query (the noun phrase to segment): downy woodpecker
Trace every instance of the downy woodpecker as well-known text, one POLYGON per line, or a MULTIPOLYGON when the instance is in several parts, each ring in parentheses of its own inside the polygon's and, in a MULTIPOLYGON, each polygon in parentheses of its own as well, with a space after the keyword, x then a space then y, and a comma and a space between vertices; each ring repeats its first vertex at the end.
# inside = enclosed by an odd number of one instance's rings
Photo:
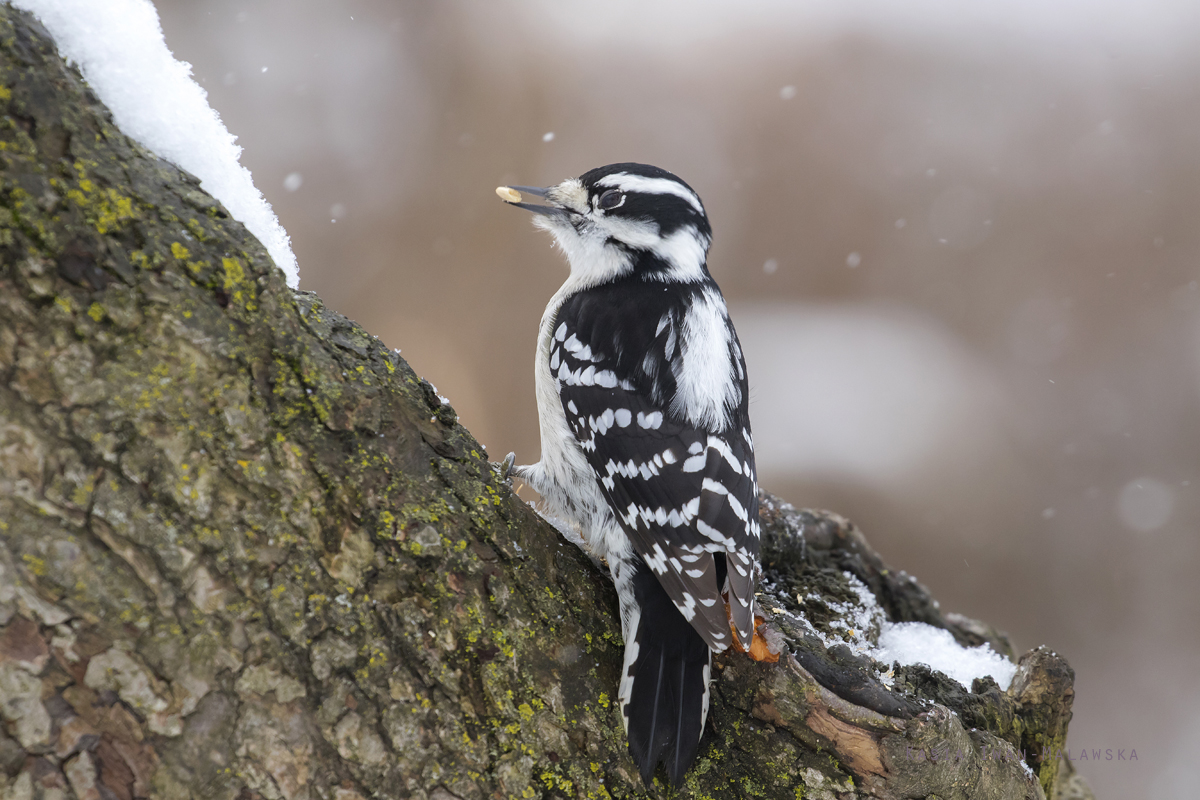
POLYGON ((541 461, 510 470, 540 494, 549 511, 575 527, 593 555, 606 561, 617 589, 626 650, 618 697, 631 753, 648 785, 659 761, 676 786, 696 756, 708 711, 711 656, 734 643, 748 651, 754 634, 760 527, 745 362, 723 298, 705 263, 712 231, 700 198, 683 180, 660 168, 633 163, 604 166, 547 188, 501 187, 496 192, 509 203, 535 213, 535 225, 550 232, 570 263, 570 274, 542 315, 535 362, 536 394, 540 421, 541 461), (545 199, 546 205, 523 202, 522 192, 545 199))

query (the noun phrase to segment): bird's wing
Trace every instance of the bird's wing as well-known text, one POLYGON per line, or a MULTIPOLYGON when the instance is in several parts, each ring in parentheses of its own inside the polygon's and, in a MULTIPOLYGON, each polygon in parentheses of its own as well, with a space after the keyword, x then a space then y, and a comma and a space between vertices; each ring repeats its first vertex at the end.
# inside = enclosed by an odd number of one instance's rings
MULTIPOLYGON (((568 424, 596 475, 605 496, 636 551, 655 574, 678 609, 714 650, 722 650, 732 641, 718 580, 727 577, 731 617, 744 647, 749 647, 753 630, 753 591, 759 547, 756 477, 745 395, 731 425, 719 433, 694 424, 670 410, 669 394, 642 365, 650 363, 640 355, 634 368, 614 352, 621 344, 612 340, 610 331, 630 329, 596 319, 597 313, 613 314, 612 304, 601 306, 585 297, 566 303, 559 311, 549 357, 568 424), (725 556, 720 566, 715 556, 725 556)), ((669 370, 668 343, 677 351, 680 331, 661 323, 642 348, 669 370)), ((744 367, 735 337, 730 354, 744 383, 744 367)))

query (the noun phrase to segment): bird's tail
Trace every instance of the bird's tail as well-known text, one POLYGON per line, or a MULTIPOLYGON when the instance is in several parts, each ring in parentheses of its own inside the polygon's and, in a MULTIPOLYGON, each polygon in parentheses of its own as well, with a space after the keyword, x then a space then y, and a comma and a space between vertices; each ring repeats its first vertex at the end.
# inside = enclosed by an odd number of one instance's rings
POLYGON ((709 699, 710 649, 699 634, 684 618, 645 563, 639 565, 632 581, 636 599, 635 609, 627 630, 634 632, 627 639, 619 697, 631 754, 648 786, 657 764, 662 762, 672 783, 677 787, 696 756, 707 715, 709 699))

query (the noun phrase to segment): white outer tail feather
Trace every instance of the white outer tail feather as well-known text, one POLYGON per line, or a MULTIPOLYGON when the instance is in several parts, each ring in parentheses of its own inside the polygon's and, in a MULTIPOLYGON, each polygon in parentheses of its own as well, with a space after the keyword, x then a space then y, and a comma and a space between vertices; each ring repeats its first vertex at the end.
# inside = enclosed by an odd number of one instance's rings
MULTIPOLYGON (((628 735, 629 720, 627 706, 631 697, 634 681, 632 673, 639 656, 640 647, 636 640, 636 634, 641 616, 641 609, 635 603, 628 619, 628 627, 625 633, 625 649, 621 677, 618 690, 618 701, 625 733, 628 735)), ((703 669, 703 689, 701 715, 701 730, 706 725, 708 710, 709 712, 712 651, 708 651, 708 660, 703 669)))
MULTIPOLYGON (((641 609, 636 603, 632 603, 632 611, 628 617, 628 623, 624 626, 625 650, 622 671, 618 691, 618 702, 626 735, 628 735, 629 720, 627 706, 631 697, 634 682, 632 672, 638 658, 640 648, 636 640, 636 632, 640 623, 641 609)), ((705 714, 707 710, 707 696, 705 702, 705 714)))

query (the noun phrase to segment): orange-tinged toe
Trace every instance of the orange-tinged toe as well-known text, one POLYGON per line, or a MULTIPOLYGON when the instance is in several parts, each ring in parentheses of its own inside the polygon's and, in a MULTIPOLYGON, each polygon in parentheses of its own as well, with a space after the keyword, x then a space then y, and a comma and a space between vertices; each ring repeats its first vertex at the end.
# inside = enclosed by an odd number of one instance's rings
POLYGON ((759 629, 761 623, 756 629, 752 638, 749 655, 753 660, 762 662, 775 663, 779 661, 780 653, 772 651, 767 641, 762 635, 759 629))
POLYGON ((761 632, 765 623, 764 618, 756 615, 755 620, 755 628, 748 652, 742 645, 738 633, 730 620, 730 626, 733 636, 733 646, 739 653, 748 653, 749 657, 756 661, 772 663, 778 662, 780 654, 778 651, 773 651, 761 632))

